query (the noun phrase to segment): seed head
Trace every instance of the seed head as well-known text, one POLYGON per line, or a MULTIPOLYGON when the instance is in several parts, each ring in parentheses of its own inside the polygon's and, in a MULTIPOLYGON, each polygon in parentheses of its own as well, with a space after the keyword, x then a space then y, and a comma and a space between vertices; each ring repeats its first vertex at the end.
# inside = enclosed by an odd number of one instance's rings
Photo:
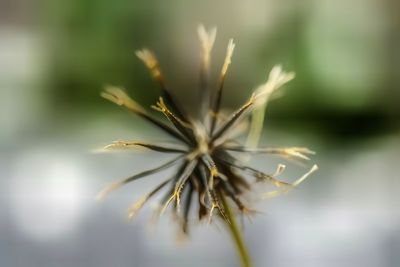
POLYGON ((216 212, 226 223, 230 222, 223 204, 228 200, 235 205, 239 213, 245 214, 252 210, 243 202, 243 193, 251 192, 256 182, 264 182, 276 187, 275 191, 264 193, 263 197, 275 196, 289 191, 300 184, 312 173, 318 169, 314 164, 310 170, 293 183, 282 181, 276 178, 285 171, 285 165, 279 164, 273 174, 265 173, 247 165, 243 157, 252 154, 270 154, 296 160, 310 160, 309 156, 316 153, 306 148, 300 147, 268 148, 256 146, 262 126, 257 116, 264 113, 265 107, 273 94, 286 83, 294 78, 294 72, 285 73, 279 65, 272 69, 266 82, 258 87, 245 103, 228 116, 224 116, 221 112, 222 91, 235 46, 233 39, 229 40, 216 91, 210 91, 208 75, 212 49, 216 35, 216 28, 206 31, 203 26, 199 26, 198 33, 201 44, 200 99, 198 110, 199 118, 192 118, 176 100, 164 81, 155 55, 145 48, 135 53, 144 63, 161 87, 162 95, 152 108, 162 113, 168 122, 160 121, 129 97, 125 91, 115 86, 109 86, 100 94, 104 98, 133 112, 164 132, 176 142, 152 143, 137 141, 116 141, 104 147, 105 151, 113 150, 143 148, 163 153, 177 154, 174 158, 156 167, 111 184, 99 193, 98 198, 103 199, 111 192, 130 182, 176 166, 176 170, 172 176, 158 185, 132 205, 128 211, 129 218, 134 217, 147 201, 161 191, 164 191, 158 214, 164 213, 172 205, 172 212, 180 219, 182 230, 187 233, 189 217, 192 212, 197 214, 199 221, 206 217, 210 223, 216 212), (245 129, 248 133, 250 142, 245 145, 232 137, 238 132, 243 133, 245 129), (250 130, 246 127, 249 117, 252 120, 250 130), (206 105, 206 113, 202 110, 206 105), (251 141, 257 138, 257 142, 251 141))

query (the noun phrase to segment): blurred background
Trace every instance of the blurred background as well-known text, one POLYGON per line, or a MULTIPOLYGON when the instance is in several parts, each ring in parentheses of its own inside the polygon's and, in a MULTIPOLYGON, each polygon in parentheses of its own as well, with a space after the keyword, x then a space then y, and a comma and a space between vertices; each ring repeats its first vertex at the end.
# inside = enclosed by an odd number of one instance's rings
MULTIPOLYGON (((279 63, 287 70, 296 71, 296 79, 285 86, 285 96, 271 103, 268 108, 262 144, 273 146, 306 146, 318 152, 314 158, 321 170, 290 194, 256 204, 261 213, 252 222, 244 221, 244 233, 256 266, 400 266, 400 195, 399 163, 400 155, 400 3, 392 0, 331 1, 327 0, 175 1, 72 0, 58 1, 0 0, 0 266, 11 266, 238 266, 239 262, 229 236, 221 225, 194 224, 187 242, 176 242, 177 228, 166 215, 154 229, 150 229, 151 203, 130 224, 125 218, 126 208, 163 177, 155 175, 113 193, 104 203, 95 202, 95 194, 110 182, 157 165, 166 158, 154 153, 128 153, 92 154, 93 149, 119 139, 163 140, 164 136, 142 121, 98 96, 106 83, 121 86, 146 107, 156 102, 159 90, 133 52, 145 46, 155 50, 168 83, 184 102, 190 103, 197 88, 199 59, 199 46, 196 30, 198 23, 219 27, 213 55, 212 79, 216 81, 229 37, 235 38, 236 47, 225 88, 223 107, 234 109, 261 83, 265 82, 272 66, 279 63)), ((250 164, 265 171, 274 170, 277 158, 254 157, 250 164)), ((290 163, 286 178, 289 182, 306 170, 290 163)))

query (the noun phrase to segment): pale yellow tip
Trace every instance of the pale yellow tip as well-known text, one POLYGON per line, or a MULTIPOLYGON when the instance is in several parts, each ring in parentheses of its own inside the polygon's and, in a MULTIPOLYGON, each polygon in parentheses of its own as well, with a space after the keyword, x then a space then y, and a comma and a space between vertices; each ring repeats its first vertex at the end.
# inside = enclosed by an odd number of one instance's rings
POLYGON ((263 199, 272 198, 276 197, 281 195, 282 191, 280 190, 274 190, 276 191, 272 191, 264 193, 263 193, 262 197, 263 199))
POLYGON ((158 62, 156 58, 153 53, 149 50, 145 48, 144 49, 136 51, 135 53, 138 58, 143 61, 144 64, 150 69, 152 69, 157 66, 158 62))
POLYGON ((106 86, 104 90, 100 95, 104 98, 120 106, 124 106, 131 110, 135 112, 144 112, 143 108, 136 102, 122 89, 118 87, 114 86, 106 86))
POLYGON ((292 157, 296 157, 300 159, 309 160, 311 159, 306 155, 315 155, 315 152, 307 148, 301 147, 290 147, 292 148, 287 148, 283 150, 284 154, 285 154, 292 157))
POLYGON ((216 38, 217 28, 215 27, 211 28, 208 32, 205 28, 203 24, 199 25, 197 31, 198 31, 198 35, 202 45, 202 48, 206 51, 210 51, 212 48, 214 44, 216 38))
POLYGON ((255 91, 257 101, 256 105, 264 105, 269 99, 272 93, 273 93, 282 86, 290 81, 295 78, 295 73, 293 72, 285 72, 283 71, 281 66, 277 65, 272 68, 272 69, 269 74, 269 76, 267 82, 259 86, 255 91))
POLYGON ((227 70, 231 62, 231 60, 235 46, 234 42, 233 44, 233 39, 230 39, 228 45, 226 55, 223 66, 221 71, 221 75, 222 77, 226 75, 227 70))
POLYGON ((123 96, 125 93, 122 89, 115 86, 106 86, 103 92, 100 93, 101 97, 102 97, 118 105, 123 105, 124 103, 124 98, 123 96))
POLYGON ((144 196, 132 205, 128 210, 128 219, 133 219, 138 212, 143 206, 147 199, 147 196, 144 196))
POLYGON ((96 198, 98 201, 102 201, 107 197, 109 193, 117 189, 123 185, 122 183, 118 182, 114 182, 105 188, 97 194, 96 198))
POLYGON ((110 144, 106 145, 99 151, 106 152, 117 150, 122 150, 127 149, 136 148, 137 142, 129 141, 117 140, 119 141, 114 141, 110 144))

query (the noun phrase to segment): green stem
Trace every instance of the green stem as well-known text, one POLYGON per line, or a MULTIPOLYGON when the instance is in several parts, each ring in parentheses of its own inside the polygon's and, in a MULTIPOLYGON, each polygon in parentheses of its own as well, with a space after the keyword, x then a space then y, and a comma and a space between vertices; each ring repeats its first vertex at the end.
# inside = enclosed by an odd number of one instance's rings
POLYGON ((243 239, 241 232, 238 227, 237 223, 234 217, 230 208, 223 195, 221 195, 221 199, 224 209, 226 213, 226 217, 229 219, 229 223, 226 223, 230 231, 231 236, 234 241, 236 246, 237 252, 239 254, 242 264, 243 267, 251 267, 252 265, 251 259, 248 251, 243 239))

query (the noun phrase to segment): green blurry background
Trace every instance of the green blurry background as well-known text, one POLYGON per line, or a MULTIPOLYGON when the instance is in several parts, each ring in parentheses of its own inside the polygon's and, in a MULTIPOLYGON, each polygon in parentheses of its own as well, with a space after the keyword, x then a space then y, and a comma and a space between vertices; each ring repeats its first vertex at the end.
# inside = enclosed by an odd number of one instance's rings
MULTIPOLYGON (((130 188, 109 204, 93 204, 94 194, 107 182, 156 164, 154 157, 133 155, 92 155, 88 151, 117 139, 162 139, 151 127, 100 98, 99 93, 106 83, 125 87, 135 99, 147 106, 155 103, 159 90, 142 64, 134 55, 135 50, 148 46, 156 53, 169 85, 185 103, 193 103, 198 81, 199 45, 196 30, 199 23, 219 27, 213 55, 212 79, 216 80, 229 38, 234 37, 236 47, 225 88, 223 103, 226 108, 235 108, 261 83, 265 82, 270 69, 276 64, 282 64, 285 71, 296 71, 296 79, 285 86, 285 96, 268 106, 263 143, 280 146, 307 146, 318 151, 317 160, 322 170, 297 193, 267 205, 270 212, 255 224, 247 226, 248 242, 253 249, 258 266, 296 266, 300 260, 307 266, 398 266, 400 244, 399 213, 394 205, 400 200, 397 164, 400 154, 400 3, 393 0, 374 0, 338 1, 320 0, 298 1, 292 0, 210 1, 124 1, 86 0, 55 1, 1 0, 0 5, 0 184, 1 188, 0 221, 0 261, 6 266, 123 266, 176 266, 204 266, 233 266, 237 263, 227 236, 217 230, 207 235, 207 227, 203 227, 204 237, 194 237, 193 243, 184 248, 185 256, 170 247, 175 245, 165 233, 171 230, 166 226, 161 227, 161 245, 154 245, 155 240, 141 233, 147 221, 141 218, 135 226, 123 224, 122 212, 132 198, 140 196, 146 184, 139 185, 139 189, 130 188), (202 259, 197 249, 212 251, 208 259, 202 259), (209 247, 206 243, 224 236, 224 240, 209 247), (300 221, 286 226, 282 221, 300 221), (64 228, 53 227, 66 221, 64 228), (266 234, 259 239, 257 230, 266 234), (144 242, 148 246, 140 247, 137 243, 144 242)), ((255 159, 255 163, 263 167, 261 159, 255 159)))
POLYGON ((145 1, 92 1, 5 1, 2 5, 1 18, 5 38, 2 80, 21 83, 30 83, 29 96, 41 99, 44 113, 52 119, 78 112, 85 116, 92 113, 113 111, 98 98, 98 93, 105 84, 123 85, 137 98, 147 104, 153 104, 158 93, 147 72, 134 55, 134 51, 145 46, 156 51, 170 84, 185 87, 175 89, 186 91, 196 89, 199 47, 195 30, 199 23, 218 26, 219 34, 216 46, 214 70, 218 71, 228 37, 236 39, 237 46, 227 88, 227 103, 237 104, 258 84, 264 81, 270 68, 279 62, 288 70, 294 70, 297 74, 296 80, 290 84, 285 97, 270 111, 269 118, 274 121, 287 120, 305 125, 309 122, 325 135, 345 141, 350 137, 357 139, 361 136, 384 132, 391 132, 398 127, 399 109, 398 100, 400 96, 398 71, 399 67, 399 22, 396 2, 367 0, 350 3, 346 1, 284 1, 280 2, 268 1, 198 2, 177 1, 171 2, 145 1), (17 75, 28 75, 25 80, 17 75))

